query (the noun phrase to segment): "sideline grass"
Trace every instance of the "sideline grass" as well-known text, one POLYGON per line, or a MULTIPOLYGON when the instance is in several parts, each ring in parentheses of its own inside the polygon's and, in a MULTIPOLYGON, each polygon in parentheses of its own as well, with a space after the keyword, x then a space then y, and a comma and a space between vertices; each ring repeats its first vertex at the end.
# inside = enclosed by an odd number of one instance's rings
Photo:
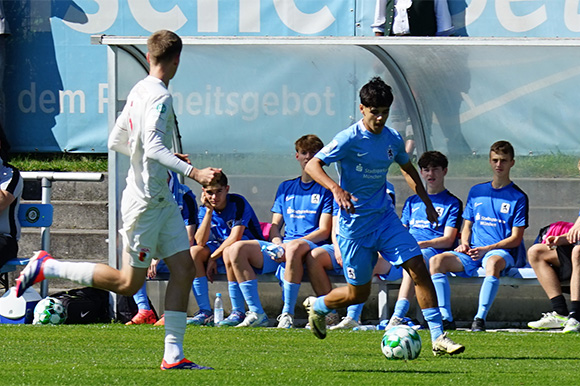
POLYGON ((458 331, 450 333, 453 339, 467 346, 466 352, 460 356, 435 358, 430 351, 430 340, 427 332, 421 331, 423 350, 417 361, 387 361, 379 350, 381 331, 355 332, 349 331, 331 332, 325 340, 317 340, 309 330, 247 329, 188 327, 186 334, 186 356, 201 364, 215 367, 216 371, 159 371, 163 346, 163 327, 109 325, 64 326, 0 325, 2 367, 0 377, 6 385, 277 385, 542 385, 550 384, 577 385, 580 360, 580 335, 565 335, 557 333, 514 333, 500 332, 474 333, 458 331))

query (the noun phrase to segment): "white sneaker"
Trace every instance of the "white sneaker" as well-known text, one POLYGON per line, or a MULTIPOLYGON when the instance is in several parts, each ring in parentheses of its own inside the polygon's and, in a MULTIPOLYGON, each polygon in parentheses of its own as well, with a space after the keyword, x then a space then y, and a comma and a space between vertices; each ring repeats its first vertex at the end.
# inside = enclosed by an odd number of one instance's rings
POLYGON ((580 333, 580 322, 571 316, 566 322, 564 326, 563 333, 580 333))
POLYGON ((283 328, 288 329, 293 327, 293 317, 291 314, 287 313, 282 313, 282 314, 278 316, 277 321, 278 319, 278 323, 277 328, 283 328))
POLYGON ((533 321, 528 323, 528 327, 534 329, 555 329, 564 327, 564 326, 568 320, 568 317, 560 315, 554 311, 549 313, 543 313, 541 320, 533 321))
POLYGON ((389 322, 385 328, 385 331, 389 330, 389 329, 399 325, 402 325, 403 323, 403 319, 395 316, 392 316, 389 321, 389 322))
POLYGON ((264 313, 259 314, 255 312, 248 311, 245 318, 243 322, 233 327, 235 328, 242 327, 268 327, 269 321, 267 315, 264 313))
POLYGON ((348 329, 352 329, 359 326, 359 323, 352 318, 353 317, 345 316, 340 323, 336 325, 329 328, 329 330, 348 329))

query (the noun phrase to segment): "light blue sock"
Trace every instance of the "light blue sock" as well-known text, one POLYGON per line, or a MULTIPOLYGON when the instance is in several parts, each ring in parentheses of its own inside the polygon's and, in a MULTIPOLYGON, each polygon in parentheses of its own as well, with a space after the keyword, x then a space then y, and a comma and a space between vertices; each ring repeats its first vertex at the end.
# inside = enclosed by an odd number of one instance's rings
POLYGON ((494 276, 486 276, 483 282, 482 286, 480 290, 478 311, 476 317, 485 320, 492 304, 497 294, 499 286, 499 279, 494 276))
POLYGON ((244 297, 239 285, 238 282, 234 282, 228 281, 228 290, 231 303, 232 307, 232 311, 237 311, 243 313, 245 312, 245 306, 244 297))
POLYGON ((283 308, 282 313, 288 313, 294 316, 295 307, 297 300, 300 287, 300 284, 293 283, 283 280, 283 294, 284 304, 283 308))
POLYGON ((353 320, 358 322, 360 319, 364 305, 364 303, 359 303, 361 304, 357 304, 348 306, 347 311, 347 316, 351 317, 353 320))
POLYGON ((410 304, 409 300, 402 298, 404 299, 399 299, 396 303, 393 314, 393 317, 404 318, 409 310, 410 304))
POLYGON ((150 310, 150 306, 146 290, 146 283, 144 283, 142 287, 138 290, 138 292, 133 295, 133 297, 137 305, 139 310, 150 310))
POLYGON ((321 296, 316 299, 316 300, 313 307, 316 312, 320 314, 326 315, 331 312, 333 311, 325 305, 324 300, 325 296, 321 296))
POLYGON ((433 308, 422 309, 423 316, 429 327, 432 341, 434 341, 443 334, 442 318, 438 308, 435 307, 433 308))
POLYGON ((451 305, 450 296, 451 292, 449 283, 448 279, 446 275, 442 273, 437 273, 431 276, 436 292, 438 304, 441 315, 443 319, 450 322, 454 320, 451 312, 451 305))
POLYGON ((242 293, 250 311, 260 314, 264 313, 259 297, 258 288, 258 284, 257 279, 255 279, 239 283, 240 289, 242 293))
POLYGON ((195 278, 193 282, 192 289, 199 308, 201 310, 211 311, 212 309, 209 298, 208 287, 208 281, 206 276, 202 276, 204 277, 195 278))

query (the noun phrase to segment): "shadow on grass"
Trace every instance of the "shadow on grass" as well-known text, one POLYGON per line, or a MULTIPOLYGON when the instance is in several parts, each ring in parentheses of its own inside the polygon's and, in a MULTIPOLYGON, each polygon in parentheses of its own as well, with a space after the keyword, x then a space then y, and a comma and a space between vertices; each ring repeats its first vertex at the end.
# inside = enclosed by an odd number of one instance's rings
POLYGON ((352 369, 348 370, 335 370, 335 372, 342 373, 381 373, 390 374, 394 373, 407 374, 432 374, 430 375, 439 374, 453 374, 457 372, 452 371, 443 371, 439 370, 435 371, 431 370, 406 369, 389 370, 373 369, 352 369))

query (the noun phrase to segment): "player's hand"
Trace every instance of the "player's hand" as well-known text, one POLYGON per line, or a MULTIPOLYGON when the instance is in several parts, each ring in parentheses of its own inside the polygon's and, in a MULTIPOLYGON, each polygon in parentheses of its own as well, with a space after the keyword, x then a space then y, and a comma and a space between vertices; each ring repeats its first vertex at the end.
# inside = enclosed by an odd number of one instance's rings
POLYGON ((431 224, 432 224, 436 227, 438 224, 438 218, 439 216, 435 209, 432 205, 426 207, 426 212, 427 218, 431 224))
POLYGON ((580 239, 580 226, 576 226, 576 225, 572 227, 567 234, 566 238, 570 244, 574 244, 578 242, 580 239))
POLYGON ((147 272, 147 276, 150 280, 151 279, 155 277, 157 273, 156 269, 159 262, 160 261, 156 259, 152 259, 149 267, 147 272))
POLYGON ((467 244, 459 244, 455 249, 455 251, 461 253, 468 254, 469 249, 470 251, 470 246, 467 244))
POLYGON ((212 282, 213 284, 213 278, 216 273, 217 275, 217 264, 215 259, 210 258, 208 261, 206 269, 206 275, 211 284, 212 282))
POLYGON ((221 173, 221 168, 206 167, 208 168, 200 169, 193 168, 189 176, 192 179, 196 181, 202 185, 210 185, 218 178, 221 173))
POLYGON ((355 213, 355 209, 353 201, 355 202, 359 200, 350 193, 346 191, 339 187, 333 192, 334 198, 340 208, 346 210, 348 213, 353 214, 355 213))
POLYGON ((544 241, 544 242, 549 249, 556 249, 558 240, 559 237, 555 236, 551 235, 553 236, 548 236, 544 241))
POLYGON ((472 248, 467 251, 467 253, 474 261, 483 258, 486 252, 487 254, 487 249, 484 247, 475 247, 477 248, 472 248))
POLYGON ((202 206, 206 207, 208 210, 213 211, 214 209, 214 207, 211 202, 208 195, 202 190, 201 196, 200 198, 202 206))
POLYGON ((189 164, 191 164, 191 162, 188 157, 189 155, 187 154, 175 153, 173 154, 181 160, 189 164))
POLYGON ((341 267, 343 266, 343 262, 341 253, 339 248, 335 247, 334 249, 335 259, 337 262, 341 267))

